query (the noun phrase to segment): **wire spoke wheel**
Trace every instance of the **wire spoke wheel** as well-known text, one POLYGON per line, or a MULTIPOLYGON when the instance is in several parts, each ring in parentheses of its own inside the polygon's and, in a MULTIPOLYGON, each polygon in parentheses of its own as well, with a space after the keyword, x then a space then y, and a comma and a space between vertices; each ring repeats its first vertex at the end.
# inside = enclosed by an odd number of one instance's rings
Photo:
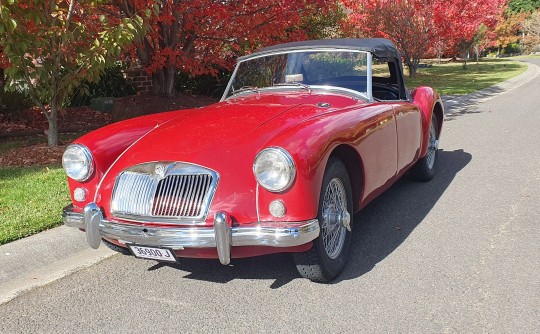
POLYGON ((431 122, 429 138, 427 157, 427 162, 428 168, 432 169, 435 163, 436 157, 436 153, 438 149, 437 131, 436 126, 434 122, 431 122))
POLYGON ((317 218, 319 222, 319 236, 313 240, 313 246, 310 250, 293 254, 296 266, 300 274, 304 277, 316 282, 327 283, 336 278, 343 270, 349 256, 352 236, 352 227, 353 197, 350 179, 346 168, 342 161, 332 156, 328 162, 322 182, 318 208, 317 218))
POLYGON ((334 177, 330 182, 326 188, 322 208, 323 212, 322 216, 323 218, 321 234, 325 251, 330 259, 335 259, 340 255, 345 241, 346 229, 339 217, 343 217, 347 211, 347 201, 345 189, 340 179, 334 177))
POLYGON ((431 119, 427 141, 427 147, 425 156, 419 159, 414 165, 408 172, 409 177, 417 181, 421 181, 425 182, 431 180, 435 175, 435 171, 437 163, 437 159, 439 144, 439 124, 438 119, 435 113, 433 113, 431 119))

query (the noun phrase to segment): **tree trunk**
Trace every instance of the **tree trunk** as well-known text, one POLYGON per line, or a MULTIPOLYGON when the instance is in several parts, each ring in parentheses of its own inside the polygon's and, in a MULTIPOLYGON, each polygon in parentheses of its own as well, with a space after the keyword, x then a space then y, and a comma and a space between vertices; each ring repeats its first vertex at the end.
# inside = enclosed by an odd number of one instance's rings
POLYGON ((174 86, 175 80, 175 68, 171 66, 167 66, 155 72, 152 77, 153 79, 153 91, 154 95, 163 96, 170 98, 174 98, 178 95, 174 86))
POLYGON ((164 91, 163 89, 164 85, 164 74, 163 70, 157 70, 152 74, 153 88, 153 94, 157 96, 159 96, 163 95, 164 91))
POLYGON ((51 108, 50 112, 44 114, 47 116, 48 124, 47 136, 48 138, 48 145, 51 147, 58 147, 58 126, 57 122, 58 118, 58 101, 52 101, 50 107, 51 108))
POLYGON ((178 95, 174 86, 175 80, 175 71, 174 67, 170 66, 167 66, 165 70, 165 92, 167 97, 170 98, 174 98, 178 95))
POLYGON ((409 66, 409 77, 410 79, 414 79, 416 76, 417 69, 416 66, 409 66))
POLYGON ((417 71, 419 62, 419 60, 408 60, 410 61, 405 60, 406 64, 409 70, 409 78, 414 79, 416 76, 417 71))

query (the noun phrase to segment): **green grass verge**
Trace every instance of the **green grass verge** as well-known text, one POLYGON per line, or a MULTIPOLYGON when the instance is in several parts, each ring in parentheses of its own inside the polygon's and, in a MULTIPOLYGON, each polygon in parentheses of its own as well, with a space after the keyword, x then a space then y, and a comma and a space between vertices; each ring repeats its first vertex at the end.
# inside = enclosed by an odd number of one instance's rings
POLYGON ((535 54, 537 55, 524 55, 520 56, 510 57, 507 59, 518 59, 535 58, 540 58, 540 54, 535 54))
POLYGON ((52 165, 50 166, 28 167, 0 167, 0 245, 31 235, 56 226, 61 225, 61 209, 70 202, 66 176, 61 166, 52 165))
POLYGON ((522 73, 527 69, 527 65, 515 61, 496 59, 488 59, 478 62, 471 62, 467 64, 467 69, 463 69, 463 63, 457 62, 442 64, 434 64, 429 68, 420 68, 415 79, 405 78, 406 84, 409 88, 421 86, 429 86, 434 88, 440 93, 444 95, 462 95, 470 93, 492 86, 509 79, 522 73))

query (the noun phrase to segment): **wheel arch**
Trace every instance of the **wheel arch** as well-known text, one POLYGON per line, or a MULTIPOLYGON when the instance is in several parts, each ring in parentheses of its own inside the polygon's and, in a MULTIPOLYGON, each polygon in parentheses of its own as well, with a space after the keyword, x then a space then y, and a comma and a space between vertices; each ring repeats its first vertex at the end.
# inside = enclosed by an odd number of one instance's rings
POLYGON ((439 101, 437 101, 434 106, 433 109, 433 113, 437 118, 437 137, 440 138, 440 133, 441 135, 443 121, 444 117, 444 113, 442 103, 439 101))
POLYGON ((333 149, 329 157, 335 157, 341 160, 347 170, 351 184, 353 199, 353 211, 356 212, 360 209, 360 201, 363 194, 364 174, 363 163, 360 155, 351 145, 341 144, 333 149))

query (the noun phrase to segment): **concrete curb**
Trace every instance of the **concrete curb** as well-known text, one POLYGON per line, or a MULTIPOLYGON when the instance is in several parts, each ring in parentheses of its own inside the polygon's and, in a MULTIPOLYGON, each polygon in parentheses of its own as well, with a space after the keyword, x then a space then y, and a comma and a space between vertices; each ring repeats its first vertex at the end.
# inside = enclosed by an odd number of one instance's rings
POLYGON ((496 85, 489 87, 473 93, 459 96, 443 96, 442 98, 445 108, 446 114, 448 115, 462 110, 468 106, 475 105, 488 100, 498 95, 506 93, 527 83, 534 79, 540 75, 540 67, 534 64, 526 63, 528 67, 526 71, 519 75, 496 85))
POLYGON ((61 226, 20 240, 0 246, 0 305, 9 301, 21 294, 36 287, 42 286, 106 259, 116 253, 103 246, 96 250, 92 249, 87 245, 84 233, 76 229, 65 226, 61 226))
MULTIPOLYGON (((101 246, 98 250, 91 249, 87 244, 85 234, 78 230, 70 227, 62 226, 4 245, 0 246, 0 305, 9 301, 21 294, 33 289, 47 284, 97 263, 116 254, 105 246, 101 246)), ((497 85, 474 93, 457 97, 447 96, 443 98, 448 115, 459 110, 519 87, 540 75, 540 67, 528 63, 528 69, 522 74, 497 85)))

